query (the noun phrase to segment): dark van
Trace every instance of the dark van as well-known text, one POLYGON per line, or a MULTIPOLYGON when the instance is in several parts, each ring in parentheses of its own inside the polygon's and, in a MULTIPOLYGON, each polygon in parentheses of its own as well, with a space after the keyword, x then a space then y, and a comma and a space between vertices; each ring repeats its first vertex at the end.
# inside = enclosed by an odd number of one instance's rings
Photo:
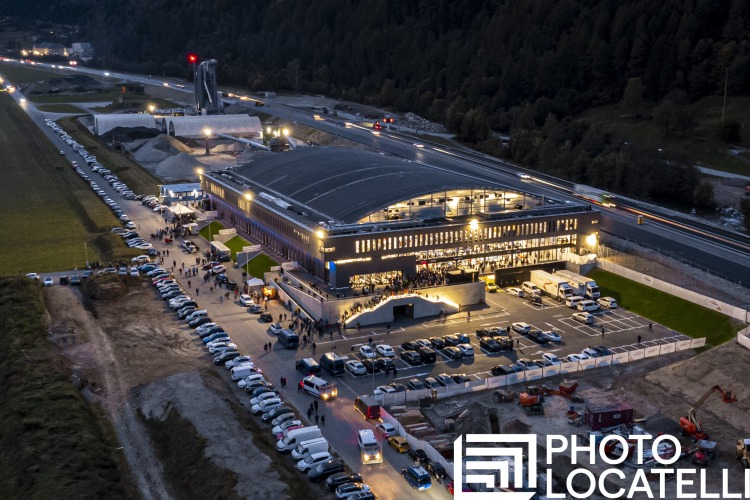
POLYGON ((422 346, 417 351, 421 357, 423 364, 434 364, 436 361, 436 351, 431 348, 422 346))
POLYGON ((297 334, 290 330, 284 329, 277 335, 278 342, 282 345, 287 349, 297 349, 299 344, 299 338, 297 334))
POLYGON ((320 364, 312 358, 304 358, 296 361, 296 366, 297 370, 307 375, 314 374, 320 374, 321 370, 320 364))
POLYGON ((380 407, 379 403, 372 398, 368 396, 360 396, 355 399, 354 404, 355 409, 363 415, 365 419, 371 419, 375 420, 380 419, 380 407))
POLYGON ((344 375, 344 359, 332 352, 327 352, 321 356, 320 360, 320 364, 323 370, 327 371, 330 374, 335 377, 344 375))

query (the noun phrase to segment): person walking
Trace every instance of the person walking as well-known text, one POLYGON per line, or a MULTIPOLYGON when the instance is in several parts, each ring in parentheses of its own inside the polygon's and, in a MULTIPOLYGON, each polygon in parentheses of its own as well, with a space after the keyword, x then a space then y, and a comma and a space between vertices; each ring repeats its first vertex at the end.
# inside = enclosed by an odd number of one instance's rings
POLYGON ((191 286, 191 280, 188 280, 188 288, 192 287, 191 286))
POLYGON ((199 294, 199 288, 196 288, 196 296, 200 295, 199 294))
POLYGON ((467 311, 467 322, 470 322, 471 315, 470 311, 467 311))
POLYGON ((651 321, 648 326, 649 332, 652 332, 653 330, 653 324, 651 321))
POLYGON ((316 399, 313 404, 314 405, 314 409, 316 414, 318 413, 318 402, 316 399))
POLYGON ((326 425, 325 424, 325 415, 321 415, 320 420, 321 427, 322 426, 326 425))
MULTIPOLYGON (((297 384, 297 388, 299 394, 300 393, 302 392, 302 386, 299 384, 297 384)), ((308 413, 308 417, 309 419, 309 415, 308 413)), ((309 410, 308 411, 309 413, 309 410)))
POLYGON ((641 335, 638 335, 637 338, 637 343, 640 344, 641 344, 642 339, 641 335))
POLYGON ((312 351, 313 355, 315 354, 316 350, 316 342, 313 341, 312 346, 312 351))
POLYGON ((602 339, 604 339, 605 333, 605 327, 602 326, 601 331, 601 335, 602 339))
POLYGON ((265 342, 264 345, 264 351, 268 352, 266 351, 268 351, 268 346, 265 342))
POLYGON ((319 423, 319 416, 316 414, 314 418, 315 420, 315 424, 318 425, 319 423))
POLYGON ((308 420, 311 420, 312 416, 312 409, 308 409, 307 414, 308 420))

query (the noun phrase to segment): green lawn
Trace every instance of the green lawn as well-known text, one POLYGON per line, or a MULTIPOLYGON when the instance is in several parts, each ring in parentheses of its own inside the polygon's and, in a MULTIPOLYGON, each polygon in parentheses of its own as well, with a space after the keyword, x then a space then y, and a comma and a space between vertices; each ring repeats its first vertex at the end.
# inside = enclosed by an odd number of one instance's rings
POLYGON ((212 235, 218 234, 219 230, 224 229, 224 227, 221 223, 216 221, 212 221, 207 225, 199 231, 199 234, 210 243, 212 240, 212 235))
POLYGON ((16 85, 28 83, 32 83, 71 74, 73 72, 60 70, 59 72, 49 69, 40 70, 30 65, 24 65, 22 66, 0 63, 0 73, 6 78, 16 85))
POLYGON ((85 93, 67 94, 45 95, 31 95, 26 98, 35 103, 63 103, 86 102, 101 102, 114 101, 121 95, 121 91, 118 89, 112 89, 101 92, 85 93))
POLYGON ((81 498, 132 499, 136 489, 129 482, 127 465, 118 447, 117 439, 99 405, 90 405, 70 381, 70 370, 60 359, 59 349, 48 340, 47 312, 43 303, 41 285, 24 277, 0 278, 0 380, 0 419, 3 423, 0 435, 0 490, 4 499, 81 498))
POLYGON ((0 173, 0 205, 4 214, 3 223, 4 244, 0 246, 0 275, 66 270, 84 266, 87 259, 105 262, 135 254, 122 243, 108 241, 110 227, 120 225, 110 210, 59 154, 57 149, 7 94, 0 94, 0 149, 3 153, 2 169, 0 173))
POLYGON ((600 287, 602 296, 610 296, 615 298, 620 306, 664 326, 693 338, 706 337, 708 345, 717 346, 734 338, 737 332, 743 327, 742 323, 718 312, 608 272, 596 269, 587 276, 594 279, 600 287))
POLYGON ((236 256, 237 252, 241 251, 243 247, 252 245, 246 240, 238 235, 225 242, 225 244, 231 251, 231 257, 233 261, 236 261, 236 256))
POLYGON ((253 258, 243 269, 251 276, 263 279, 264 273, 269 272, 271 267, 280 265, 274 260, 266 254, 262 253, 253 258))
POLYGON ((54 113, 67 113, 86 114, 82 109, 72 105, 68 104, 45 104, 37 106, 40 111, 54 113))
POLYGON ((141 111, 145 112, 149 109, 149 105, 153 105, 157 108, 163 109, 180 108, 181 106, 167 100, 161 98, 144 95, 124 94, 124 103, 115 101, 105 106, 92 108, 92 111, 103 114, 117 112, 126 109, 133 111, 141 111))

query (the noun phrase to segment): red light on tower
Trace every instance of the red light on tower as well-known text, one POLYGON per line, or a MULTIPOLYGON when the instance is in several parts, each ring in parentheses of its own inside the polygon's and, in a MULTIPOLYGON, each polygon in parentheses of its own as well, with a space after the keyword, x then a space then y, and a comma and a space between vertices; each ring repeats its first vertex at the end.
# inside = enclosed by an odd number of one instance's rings
POLYGON ((187 56, 189 63, 194 64, 197 62, 198 58, 199 57, 195 54, 191 53, 187 56))

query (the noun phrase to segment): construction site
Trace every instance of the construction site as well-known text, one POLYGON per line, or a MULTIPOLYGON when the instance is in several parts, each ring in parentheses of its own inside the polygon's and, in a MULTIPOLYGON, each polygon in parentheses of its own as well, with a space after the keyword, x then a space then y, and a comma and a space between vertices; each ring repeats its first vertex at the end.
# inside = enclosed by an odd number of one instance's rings
MULTIPOLYGON (((482 434, 537 434, 537 472, 551 470, 551 477, 538 477, 537 488, 512 483, 498 490, 536 492, 534 498, 546 498, 545 492, 588 492, 591 485, 585 474, 570 474, 582 467, 590 470, 594 477, 600 477, 610 465, 599 461, 592 465, 578 453, 578 464, 573 463, 570 451, 555 454, 551 462, 546 462, 545 436, 562 436, 583 446, 605 442, 601 449, 610 459, 623 461, 618 467, 623 477, 607 473, 605 491, 612 492, 625 488, 621 496, 606 496, 596 489, 588 494, 587 498, 689 498, 678 493, 676 478, 680 469, 698 469, 705 477, 705 485, 694 475, 692 484, 680 486, 682 494, 694 493, 693 498, 747 498, 749 493, 750 422, 747 418, 750 404, 746 370, 750 360, 750 351, 734 342, 697 355, 687 352, 565 378, 547 379, 544 386, 517 386, 434 401, 421 401, 419 406, 392 406, 389 411, 409 434, 428 443, 449 462, 454 459, 454 441, 459 435, 482 434), (641 475, 649 482, 632 495, 627 494, 630 485, 641 475), (663 435, 661 443, 652 450, 648 442, 663 435), (674 465, 663 465, 656 460, 675 461, 674 465), (641 451, 636 444, 640 440, 646 443, 641 451), (653 497, 646 494, 646 487, 655 493, 653 497)), ((463 485, 464 491, 474 491, 463 485)))

